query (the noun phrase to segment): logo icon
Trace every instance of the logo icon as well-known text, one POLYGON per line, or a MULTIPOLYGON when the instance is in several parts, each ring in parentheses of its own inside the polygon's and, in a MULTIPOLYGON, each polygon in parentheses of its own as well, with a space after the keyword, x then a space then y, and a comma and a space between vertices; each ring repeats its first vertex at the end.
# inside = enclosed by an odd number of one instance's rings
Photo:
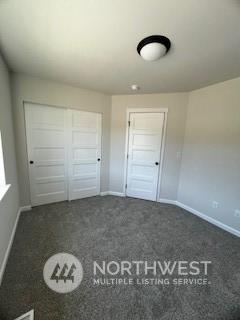
POLYGON ((49 258, 45 264, 43 272, 43 276, 45 281, 49 288, 56 292, 61 293, 68 293, 76 289, 80 284, 82 280, 83 276, 83 271, 81 263, 76 257, 70 254, 66 253, 58 253, 49 258))

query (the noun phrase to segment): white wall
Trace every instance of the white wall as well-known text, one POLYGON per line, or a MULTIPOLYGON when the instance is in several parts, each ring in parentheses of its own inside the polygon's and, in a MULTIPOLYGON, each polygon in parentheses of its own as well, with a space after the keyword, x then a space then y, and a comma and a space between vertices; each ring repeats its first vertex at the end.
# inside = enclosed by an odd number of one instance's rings
POLYGON ((240 78, 231 80, 207 87, 190 93, 187 117, 184 148, 181 171, 178 196, 178 200, 186 205, 193 208, 240 231, 240 219, 234 216, 234 209, 240 209, 240 78), (213 200, 219 202, 219 209, 213 209, 212 205, 213 200))
POLYGON ((19 207, 18 182, 16 167, 15 146, 13 129, 12 112, 10 91, 9 74, 6 66, 1 56, 0 57, 0 129, 2 134, 2 138, 4 159, 6 178, 6 183, 11 185, 10 189, 9 189, 0 203, 0 267, 1 267, 6 251, 17 214, 19 207))
POLYGON ((101 112, 103 116, 103 131, 101 171, 101 191, 107 191, 109 182, 109 155, 110 133, 111 100, 110 96, 92 91, 79 88, 46 80, 43 80, 19 74, 12 74, 12 88, 14 115, 14 119, 16 138, 19 180, 21 206, 30 205, 30 192, 26 145, 26 142, 23 101, 63 107, 76 108, 81 110, 101 112))
POLYGON ((177 157, 177 153, 182 151, 183 140, 184 136, 185 122, 188 97, 188 94, 184 93, 175 93, 171 94, 156 94, 134 95, 118 95, 112 97, 111 135, 110 159, 110 177, 109 190, 116 192, 123 192, 124 182, 124 158, 126 135, 127 117, 126 119, 127 108, 155 108, 157 107, 168 108, 168 116, 165 149, 162 177, 162 181, 160 191, 160 197, 168 199, 177 199, 177 194, 179 174, 181 159, 177 157))

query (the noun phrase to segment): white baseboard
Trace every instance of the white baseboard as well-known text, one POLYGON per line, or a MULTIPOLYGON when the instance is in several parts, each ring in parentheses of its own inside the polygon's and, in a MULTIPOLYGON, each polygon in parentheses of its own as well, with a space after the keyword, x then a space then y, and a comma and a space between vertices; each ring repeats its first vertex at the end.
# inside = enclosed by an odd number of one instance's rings
MULTIPOLYGON (((182 208, 199 217, 220 228, 238 237, 240 237, 240 231, 233 228, 223 223, 196 210, 176 200, 167 199, 161 198, 160 197, 157 201, 160 203, 164 203, 169 204, 176 205, 181 208, 182 208)), ((107 194, 117 195, 119 196, 117 193, 112 192, 107 194)), ((119 193, 121 194, 120 196, 123 196, 123 194, 119 193)))
POLYGON ((177 201, 175 200, 160 198, 157 200, 157 202, 169 204, 177 205, 177 201))
POLYGON ((223 223, 196 210, 180 202, 176 201, 176 205, 188 211, 197 216, 222 229, 236 236, 240 237, 240 231, 233 228, 223 223))
POLYGON ((2 281, 3 276, 6 266, 7 262, 10 252, 13 242, 16 230, 20 215, 21 211, 21 208, 19 208, 14 224, 11 234, 9 242, 5 254, 0 270, 0 286, 2 281))
POLYGON ((32 209, 31 205, 26 205, 28 206, 24 206, 20 208, 21 213, 22 212, 29 211, 32 209))
POLYGON ((105 192, 100 192, 100 196, 104 196, 109 195, 109 191, 103 191, 105 192))
POLYGON ((103 196, 110 195, 122 197, 125 197, 125 194, 120 192, 108 191, 104 191, 106 192, 101 192, 100 195, 103 196))
POLYGON ((180 202, 175 200, 167 199, 160 198, 159 200, 158 198, 158 202, 163 203, 176 205, 181 208, 182 208, 199 217, 220 228, 226 231, 239 237, 240 237, 240 231, 233 228, 223 223, 196 210, 180 202))
POLYGON ((13 242, 17 227, 19 219, 21 212, 22 212, 26 211, 31 210, 31 206, 23 206, 25 207, 20 207, 17 213, 17 215, 14 224, 11 234, 10 238, 4 258, 2 264, 0 268, 0 287, 1 285, 1 284, 3 276, 6 266, 11 249, 13 242))
POLYGON ((117 196, 121 197, 125 197, 125 194, 120 192, 109 191, 109 195, 117 196))

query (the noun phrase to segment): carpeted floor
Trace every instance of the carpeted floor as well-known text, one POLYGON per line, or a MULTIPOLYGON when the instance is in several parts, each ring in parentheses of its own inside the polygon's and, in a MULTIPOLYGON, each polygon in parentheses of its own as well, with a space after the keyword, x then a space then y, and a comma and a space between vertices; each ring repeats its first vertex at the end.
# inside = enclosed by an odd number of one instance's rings
POLYGON ((133 320, 161 319, 166 320, 205 320, 236 320, 240 318, 240 239, 175 206, 135 199, 106 196, 48 205, 34 208, 31 212, 22 212, 0 292, 0 320, 12 320, 33 308, 35 312, 35 320, 133 320), (203 286, 195 285, 125 285, 93 286, 93 260, 100 262, 104 260, 154 261, 175 260, 198 261, 207 260, 212 262, 208 277, 209 283, 203 286), (58 294, 47 287, 43 279, 43 267, 48 257, 59 252, 73 253, 81 261, 84 272, 83 281, 75 291, 67 294, 58 294))

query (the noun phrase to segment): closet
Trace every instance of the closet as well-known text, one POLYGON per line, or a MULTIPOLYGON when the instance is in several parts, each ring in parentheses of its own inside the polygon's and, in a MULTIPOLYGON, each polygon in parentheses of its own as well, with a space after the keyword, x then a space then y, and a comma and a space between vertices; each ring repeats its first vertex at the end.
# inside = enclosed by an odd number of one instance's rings
POLYGON ((31 205, 33 206, 60 201, 78 199, 98 195, 100 191, 101 144, 101 114, 97 113, 62 108, 29 103, 24 103, 25 114, 27 145, 29 175, 31 198, 31 205))

